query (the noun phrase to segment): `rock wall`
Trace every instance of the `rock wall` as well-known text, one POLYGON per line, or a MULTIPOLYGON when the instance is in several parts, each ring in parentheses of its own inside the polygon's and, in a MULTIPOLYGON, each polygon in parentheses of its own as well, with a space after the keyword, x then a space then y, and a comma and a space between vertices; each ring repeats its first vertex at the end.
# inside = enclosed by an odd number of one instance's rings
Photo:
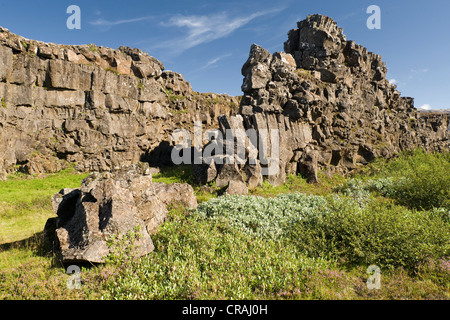
POLYGON ((192 131, 194 120, 202 121, 205 127, 218 127, 217 117, 222 114, 236 114, 240 102, 233 96, 197 93, 193 91, 189 83, 180 74, 170 71, 165 71, 162 63, 138 49, 121 47, 116 50, 94 45, 73 46, 52 44, 26 39, 0 27, 0 178, 17 170, 32 174, 58 171, 68 163, 76 163, 76 168, 81 171, 107 171, 121 165, 130 165, 142 159, 156 165, 170 162, 171 134, 175 129, 184 128, 192 131))
POLYGON ((68 163, 74 163, 79 171, 107 171, 144 160, 155 166, 169 164, 172 147, 177 143, 170 136, 177 128, 193 131, 194 121, 201 121, 205 129, 219 128, 224 135, 227 129, 242 130, 254 129, 266 146, 264 150, 247 137, 245 154, 235 158, 234 163, 226 163, 227 156, 214 155, 195 167, 196 178, 203 183, 215 180, 218 186, 226 186, 231 180, 252 187, 261 184, 264 178, 276 185, 284 182, 287 173, 302 174, 311 182, 317 181, 317 171, 348 173, 380 156, 389 157, 405 149, 421 147, 429 151, 449 150, 448 113, 422 113, 415 109, 413 99, 405 97, 386 78, 387 68, 380 56, 348 39, 332 19, 319 15, 313 15, 298 23, 298 28, 289 31, 284 52, 271 53, 257 45, 252 45, 248 59, 243 68, 242 100, 225 95, 196 93, 180 74, 165 70, 161 62, 138 49, 121 47, 116 50, 92 45, 75 46, 50 44, 23 38, 0 27, 0 178, 18 170, 28 173, 52 172, 60 170, 68 163), (262 136, 262 131, 278 129, 279 137, 262 136), (276 174, 266 172, 275 165, 278 169, 276 174), (276 155, 270 153, 272 144, 278 148, 276 155), (250 155, 257 153, 256 160, 250 155))
POLYGON ((244 181, 250 186, 260 185, 263 178, 276 185, 283 183, 287 174, 302 174, 311 182, 317 181, 318 169, 332 174, 336 172, 346 174, 380 156, 390 157, 403 150, 420 147, 428 151, 449 150, 448 114, 430 114, 418 112, 414 107, 413 98, 402 97, 396 87, 386 79, 387 68, 380 56, 347 39, 343 32, 331 18, 320 15, 312 15, 297 23, 299 28, 289 31, 284 52, 271 53, 257 45, 252 45, 248 59, 242 68, 243 82, 242 89, 244 93, 238 116, 224 117, 220 122, 221 131, 225 134, 225 129, 246 130, 253 129, 257 132, 274 129, 279 131, 279 136, 274 139, 261 137, 266 145, 266 156, 260 152, 256 162, 250 163, 250 150, 262 148, 247 138, 245 160, 240 162, 236 155, 234 164, 216 165, 217 156, 201 166, 198 175, 203 182, 218 180, 223 187, 232 180, 244 181), (264 176, 263 169, 274 162, 279 167, 275 174, 264 176), (276 156, 267 151, 273 143, 279 147, 276 156))

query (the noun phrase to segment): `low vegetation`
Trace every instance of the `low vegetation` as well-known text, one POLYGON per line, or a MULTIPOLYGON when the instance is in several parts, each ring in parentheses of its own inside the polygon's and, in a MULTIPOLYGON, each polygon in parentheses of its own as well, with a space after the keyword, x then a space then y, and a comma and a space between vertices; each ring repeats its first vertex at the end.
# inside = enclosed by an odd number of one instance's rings
POLYGON ((81 268, 81 288, 72 290, 67 284, 71 278, 52 256, 40 250, 42 222, 52 214, 49 198, 62 187, 78 186, 83 176, 68 170, 42 179, 14 177, 0 183, 2 238, 0 249, 0 299, 366 299, 450 299, 450 179, 450 153, 431 154, 415 151, 403 154, 391 161, 378 160, 353 177, 321 177, 321 183, 309 185, 301 177, 291 176, 285 185, 277 187, 266 185, 252 190, 248 196, 217 196, 221 192, 210 185, 211 192, 193 183, 190 168, 186 167, 164 169, 152 180, 165 183, 184 182, 193 184, 200 204, 196 210, 189 211, 181 207, 172 208, 169 219, 152 238, 156 251, 144 257, 134 258, 128 253, 138 232, 121 241, 110 239, 112 253, 104 265, 81 268), (381 268, 381 288, 370 290, 366 283, 369 277, 367 270, 372 264, 381 268), (9 230, 4 233, 3 224, 9 221, 35 217, 42 216, 37 230, 22 222, 9 230))
POLYGON ((0 181, 0 243, 7 243, 31 237, 38 232, 42 231, 47 219, 53 216, 51 201, 52 195, 64 188, 76 188, 80 186, 81 180, 87 176, 86 174, 77 174, 71 167, 58 173, 42 177, 36 177, 30 176, 20 173, 10 176, 7 181, 0 181))
POLYGON ((177 95, 173 93, 174 92, 170 89, 165 89, 166 94, 169 100, 172 102, 179 100, 183 100, 187 98, 186 97, 181 95, 177 95))

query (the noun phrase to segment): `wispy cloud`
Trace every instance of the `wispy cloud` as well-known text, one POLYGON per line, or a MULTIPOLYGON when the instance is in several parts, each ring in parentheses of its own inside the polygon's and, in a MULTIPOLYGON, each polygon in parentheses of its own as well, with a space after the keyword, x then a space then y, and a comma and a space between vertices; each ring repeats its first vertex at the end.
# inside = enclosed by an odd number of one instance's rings
POLYGON ((154 17, 152 16, 143 16, 145 17, 140 17, 129 19, 118 20, 112 21, 106 20, 102 18, 98 18, 97 20, 91 21, 89 23, 94 26, 108 28, 108 29, 115 26, 125 24, 133 23, 150 20, 154 19, 154 17))
POLYGON ((366 8, 360 8, 360 10, 351 12, 339 17, 336 17, 335 20, 338 21, 344 21, 349 19, 353 19, 354 21, 354 17, 358 15, 361 16, 358 18, 366 18, 365 12, 366 8))
POLYGON ((423 68, 421 69, 411 69, 410 71, 413 73, 426 73, 430 70, 427 68, 423 68))
POLYGON ((408 85, 406 81, 403 81, 403 79, 400 80, 395 78, 391 78, 390 80, 389 78, 389 83, 397 86, 398 87, 402 87, 403 89, 407 87, 407 85, 408 85))
POLYGON ((172 29, 180 31, 176 33, 181 35, 174 38, 167 38, 154 44, 155 40, 144 39, 138 43, 140 44, 152 42, 152 49, 163 49, 173 56, 176 56, 189 49, 202 44, 211 42, 218 39, 228 36, 238 29, 241 28, 257 18, 280 12, 286 9, 284 6, 267 10, 259 11, 250 14, 238 16, 229 12, 223 12, 204 15, 182 15, 180 14, 164 17, 165 21, 160 21, 164 18, 153 16, 145 16, 127 19, 115 20, 107 20, 101 17, 89 22, 91 25, 108 30, 113 27, 121 25, 147 21, 159 21, 154 24, 168 30, 172 29))
POLYGON ((203 69, 205 69, 217 64, 220 61, 232 55, 230 54, 232 53, 229 53, 222 55, 215 58, 207 62, 202 68, 203 69))
POLYGON ((283 10, 282 8, 277 8, 269 10, 256 12, 252 14, 238 17, 232 16, 226 12, 209 15, 195 15, 189 16, 177 15, 172 17, 166 22, 162 22, 161 26, 169 28, 169 27, 180 28, 184 35, 178 38, 168 40, 158 44, 156 48, 164 48, 169 49, 172 53, 176 55, 201 44, 207 43, 228 36, 236 30, 244 26, 256 18, 279 12, 283 10))
POLYGON ((194 71, 196 72, 201 71, 207 69, 217 66, 218 62, 231 56, 232 55, 231 53, 227 53, 216 57, 208 61, 206 64, 199 68, 194 71))

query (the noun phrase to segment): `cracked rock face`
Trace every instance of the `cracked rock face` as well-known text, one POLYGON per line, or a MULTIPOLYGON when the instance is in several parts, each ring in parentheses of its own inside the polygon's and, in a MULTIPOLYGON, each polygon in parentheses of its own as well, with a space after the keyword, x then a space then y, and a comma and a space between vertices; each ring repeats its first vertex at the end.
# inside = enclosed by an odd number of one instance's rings
MULTIPOLYGON (((227 127, 221 123, 233 123, 234 128, 245 130, 255 130, 264 144, 246 142, 246 147, 256 149, 258 154, 258 167, 251 165, 248 151, 243 163, 231 167, 233 174, 224 175, 217 170, 217 180, 225 186, 229 180, 252 182, 264 179, 275 185, 283 183, 287 174, 301 174, 310 182, 317 182, 319 169, 331 174, 336 173, 346 174, 368 163, 378 156, 390 157, 403 150, 420 147, 428 151, 449 150, 448 114, 432 114, 420 113, 414 107, 414 100, 400 95, 395 86, 386 79, 387 68, 380 56, 347 39, 343 32, 331 18, 320 15, 312 15, 297 24, 298 28, 289 31, 287 40, 284 45, 285 51, 272 54, 256 44, 251 46, 249 57, 242 69, 244 94, 238 115, 219 119, 220 129, 223 133, 227 127), (264 175, 264 169, 275 162, 278 168, 273 175, 264 175), (271 128, 279 131, 278 139, 262 135, 271 128), (278 145, 277 153, 272 156, 270 145, 278 145)), ((213 179, 208 175, 208 182, 213 179)))
POLYGON ((112 236, 120 238, 130 232, 138 232, 140 236, 134 244, 134 256, 141 256, 152 252, 154 248, 151 236, 167 218, 168 208, 171 204, 180 203, 189 208, 193 209, 197 207, 197 203, 192 186, 185 184, 166 185, 152 182, 152 178, 148 167, 140 165, 130 166, 108 174, 94 174, 83 180, 81 187, 77 189, 63 189, 53 197, 53 206, 58 217, 49 219, 44 230, 47 246, 59 255, 63 263, 103 263, 110 250, 108 246, 108 241, 112 236))
POLYGON ((66 163, 76 163, 76 170, 105 172, 125 164, 131 165, 141 160, 148 162, 155 166, 170 164, 170 135, 174 130, 183 128, 191 131, 194 121, 201 121, 206 128, 217 127, 217 116, 224 114, 237 114, 239 102, 236 98, 223 94, 202 94, 193 91, 190 84, 181 74, 166 70, 161 62, 141 50, 124 47, 114 49, 93 45, 76 46, 52 44, 23 38, 0 27, 0 178, 17 170, 32 174, 56 172, 62 169, 66 163))

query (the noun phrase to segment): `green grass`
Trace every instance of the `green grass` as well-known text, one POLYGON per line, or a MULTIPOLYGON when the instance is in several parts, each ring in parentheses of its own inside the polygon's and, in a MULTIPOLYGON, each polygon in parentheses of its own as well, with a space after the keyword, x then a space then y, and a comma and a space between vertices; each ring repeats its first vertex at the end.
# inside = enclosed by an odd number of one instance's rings
POLYGON ((191 176, 192 171, 190 166, 172 166, 174 167, 168 166, 170 167, 164 167, 160 169, 160 172, 152 176, 152 181, 158 183, 164 183, 168 184, 175 183, 184 183, 188 181, 192 181, 191 176))
POLYGON ((118 76, 120 75, 120 74, 117 69, 112 67, 109 67, 105 69, 106 71, 111 72, 118 76))
POLYGON ((160 169, 160 173, 153 175, 152 181, 158 183, 164 183, 168 184, 175 183, 187 183, 191 185, 194 189, 195 194, 199 203, 210 200, 211 199, 217 197, 217 191, 213 187, 211 193, 201 188, 202 187, 194 182, 193 174, 193 170, 191 165, 180 165, 178 166, 170 166, 164 167, 160 169))
POLYGON ((43 178, 30 177, 22 174, 18 174, 11 176, 5 181, 0 181, 0 244, 26 239, 36 233, 42 231, 47 219, 55 215, 52 209, 51 202, 52 195, 64 188, 75 188, 80 186, 81 180, 87 176, 86 174, 76 174, 73 169, 68 169, 58 173, 49 175, 43 178))
POLYGON ((89 44, 88 46, 90 51, 95 52, 99 52, 99 51, 98 47, 94 44, 89 44))
MULTIPOLYGON (((38 212, 52 216, 50 201, 51 195, 64 187, 78 187, 83 177, 69 170, 40 179, 35 178, 13 177, 0 183, 0 193, 3 203, 0 218, 2 236, 9 237, 8 244, 0 245, 0 299, 362 299, 450 299, 450 213, 446 208, 449 198, 447 181, 446 174, 450 159, 449 154, 426 154, 416 151, 403 154, 391 161, 378 160, 358 175, 351 178, 320 176, 321 182, 313 185, 307 184, 301 177, 289 176, 286 184, 276 187, 266 184, 250 191, 250 196, 233 196, 217 197, 220 192, 212 184, 210 192, 193 183, 191 166, 162 168, 159 174, 153 176, 153 182, 192 184, 200 204, 198 210, 193 212, 179 206, 170 208, 169 219, 152 238, 155 245, 155 252, 134 260, 123 250, 110 257, 108 263, 81 271, 82 287, 78 290, 69 290, 66 285, 69 275, 40 250, 40 234, 44 225, 25 224, 26 218, 33 220, 38 212), (381 290, 368 290, 366 283, 368 276, 367 269, 372 263, 381 267, 381 290), (419 190, 429 197, 427 201, 408 184, 404 180, 413 180, 419 190), (16 220, 16 226, 9 227, 14 236, 3 230, 3 223, 16 220)), ((125 249, 133 243, 118 244, 125 249)))
POLYGON ((324 195, 329 193, 332 191, 333 187, 345 181, 344 177, 337 175, 330 177, 319 171, 319 178, 320 182, 315 184, 308 184, 305 179, 300 176, 292 175, 288 175, 285 183, 279 186, 274 186, 270 184, 266 181, 264 181, 262 186, 249 190, 249 193, 252 195, 266 197, 274 197, 280 194, 286 193, 299 192, 309 194, 320 195, 324 195))
POLYGON ((66 283, 70 277, 64 273, 64 269, 52 265, 51 259, 33 255, 20 257, 24 260, 18 267, 0 272, 0 298, 9 299, 215 299, 450 299, 449 285, 442 276, 448 274, 443 265, 424 264, 417 276, 412 275, 401 268, 390 271, 382 269, 382 289, 372 291, 367 288, 367 266, 360 266, 347 270, 330 261, 309 257, 294 244, 284 241, 265 240, 244 232, 239 232, 227 223, 191 216, 177 217, 167 222, 153 238, 156 248, 152 254, 135 260, 126 254, 118 254, 103 266, 81 270, 82 287, 78 290, 67 290, 66 283))

